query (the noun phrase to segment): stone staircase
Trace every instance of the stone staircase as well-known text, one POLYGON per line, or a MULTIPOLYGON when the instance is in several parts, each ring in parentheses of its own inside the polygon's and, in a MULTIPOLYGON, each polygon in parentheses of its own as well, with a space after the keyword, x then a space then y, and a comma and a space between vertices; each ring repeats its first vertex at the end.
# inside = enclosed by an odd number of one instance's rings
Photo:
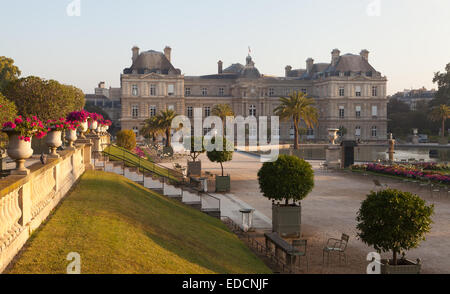
POLYGON ((220 219, 221 215, 220 206, 220 200, 210 195, 201 192, 194 188, 184 185, 177 186, 169 182, 167 178, 151 173, 143 173, 136 167, 129 167, 124 165, 123 162, 117 161, 109 161, 109 156, 101 155, 95 159, 92 159, 92 164, 96 170, 114 173, 121 175, 136 183, 137 183, 157 193, 178 201, 188 206, 203 212, 213 217, 220 219))

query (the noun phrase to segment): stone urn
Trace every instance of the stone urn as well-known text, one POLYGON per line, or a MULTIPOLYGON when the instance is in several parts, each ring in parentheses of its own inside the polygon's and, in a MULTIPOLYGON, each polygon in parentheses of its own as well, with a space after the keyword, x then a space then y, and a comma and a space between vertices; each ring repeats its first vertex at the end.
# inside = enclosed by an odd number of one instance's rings
POLYGON ((86 121, 81 123, 80 124, 80 138, 82 139, 86 139, 85 135, 83 135, 87 132, 88 128, 88 122, 86 121))
POLYGON ((11 175, 28 175, 31 171, 25 167, 25 161, 33 155, 33 150, 31 147, 31 140, 28 142, 19 139, 20 134, 16 132, 10 131, 4 131, 9 136, 9 142, 8 146, 7 151, 8 156, 16 162, 16 169, 11 171, 11 175))
POLYGON ((68 142, 68 150, 75 150, 74 143, 77 139, 77 135, 76 130, 69 129, 67 130, 66 131, 66 135, 65 137, 68 142))
POLYGON ((331 146, 332 145, 336 145, 336 143, 335 142, 338 137, 337 132, 340 130, 338 129, 330 129, 332 128, 328 129, 328 137, 330 141, 331 146))
POLYGON ((98 122, 96 121, 92 121, 90 125, 90 127, 89 127, 93 134, 94 132, 95 134, 95 130, 96 130, 98 126, 98 122))
POLYGON ((97 133, 100 134, 102 133, 102 125, 98 124, 96 130, 97 133))
POLYGON ((52 130, 54 131, 50 131, 47 135, 45 141, 50 150, 50 152, 48 156, 50 158, 59 158, 59 154, 56 153, 57 148, 61 146, 63 142, 62 141, 61 136, 62 132, 60 131, 52 130))

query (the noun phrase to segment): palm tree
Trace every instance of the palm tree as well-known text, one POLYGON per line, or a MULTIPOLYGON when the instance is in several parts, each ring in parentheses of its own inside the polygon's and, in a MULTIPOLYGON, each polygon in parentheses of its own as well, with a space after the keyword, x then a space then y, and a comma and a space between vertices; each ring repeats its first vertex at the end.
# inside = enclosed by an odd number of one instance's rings
POLYGON ((226 123, 226 118, 229 117, 234 116, 234 113, 232 109, 229 104, 217 104, 219 105, 215 105, 212 110, 212 114, 221 118, 222 122, 222 128, 223 130, 222 135, 225 135, 226 123))
POLYGON ((171 135, 171 128, 172 120, 177 116, 174 110, 164 110, 159 113, 155 118, 155 123, 161 131, 165 134, 166 138, 166 147, 169 147, 171 142, 170 143, 171 135))
POLYGON ((157 116, 153 116, 144 121, 144 125, 141 129, 140 131, 141 135, 148 137, 152 137, 153 142, 157 141, 156 140, 156 136, 157 136, 163 133, 163 132, 157 122, 156 117, 157 116))
POLYGON ((444 139, 445 135, 445 123, 448 118, 450 118, 450 107, 444 104, 434 108, 431 113, 430 115, 430 119, 433 121, 441 121, 442 123, 441 135, 444 139))
POLYGON ((312 128, 318 121, 318 111, 314 106, 315 102, 312 98, 308 98, 304 93, 295 91, 288 97, 281 97, 280 100, 281 104, 275 108, 274 113, 282 119, 292 119, 294 123, 294 149, 299 149, 298 140, 298 130, 300 121, 303 120, 308 128, 312 128))

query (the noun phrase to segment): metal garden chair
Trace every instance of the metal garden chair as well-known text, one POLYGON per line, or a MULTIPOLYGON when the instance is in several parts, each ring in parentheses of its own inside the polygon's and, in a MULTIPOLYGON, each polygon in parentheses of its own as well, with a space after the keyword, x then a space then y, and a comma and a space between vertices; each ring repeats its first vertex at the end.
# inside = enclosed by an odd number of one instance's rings
POLYGON ((349 235, 345 234, 342 234, 341 239, 332 238, 328 239, 327 244, 323 249, 323 265, 325 262, 325 254, 327 254, 327 265, 329 265, 329 260, 331 252, 332 253, 337 253, 339 257, 339 264, 341 264, 341 260, 344 259, 346 265, 348 261, 347 259, 346 250, 348 243, 349 239, 349 235))
POLYGON ((299 257, 299 267, 300 265, 300 259, 301 257, 305 257, 306 261, 306 265, 307 273, 309 270, 309 264, 307 254, 307 240, 293 240, 292 242, 292 246, 295 250, 292 254, 293 256, 298 257, 299 257))

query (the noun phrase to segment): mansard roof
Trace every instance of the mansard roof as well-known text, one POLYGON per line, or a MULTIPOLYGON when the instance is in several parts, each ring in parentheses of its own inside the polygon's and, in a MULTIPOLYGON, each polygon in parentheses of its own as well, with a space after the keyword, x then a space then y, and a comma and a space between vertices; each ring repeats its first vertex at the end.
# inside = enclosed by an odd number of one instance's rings
POLYGON ((166 74, 164 75, 171 74, 181 74, 181 71, 175 68, 163 53, 158 51, 152 50, 148 50, 150 51, 143 52, 139 55, 133 63, 131 67, 124 70, 124 74, 129 74, 135 72, 139 74, 151 73, 166 74))

